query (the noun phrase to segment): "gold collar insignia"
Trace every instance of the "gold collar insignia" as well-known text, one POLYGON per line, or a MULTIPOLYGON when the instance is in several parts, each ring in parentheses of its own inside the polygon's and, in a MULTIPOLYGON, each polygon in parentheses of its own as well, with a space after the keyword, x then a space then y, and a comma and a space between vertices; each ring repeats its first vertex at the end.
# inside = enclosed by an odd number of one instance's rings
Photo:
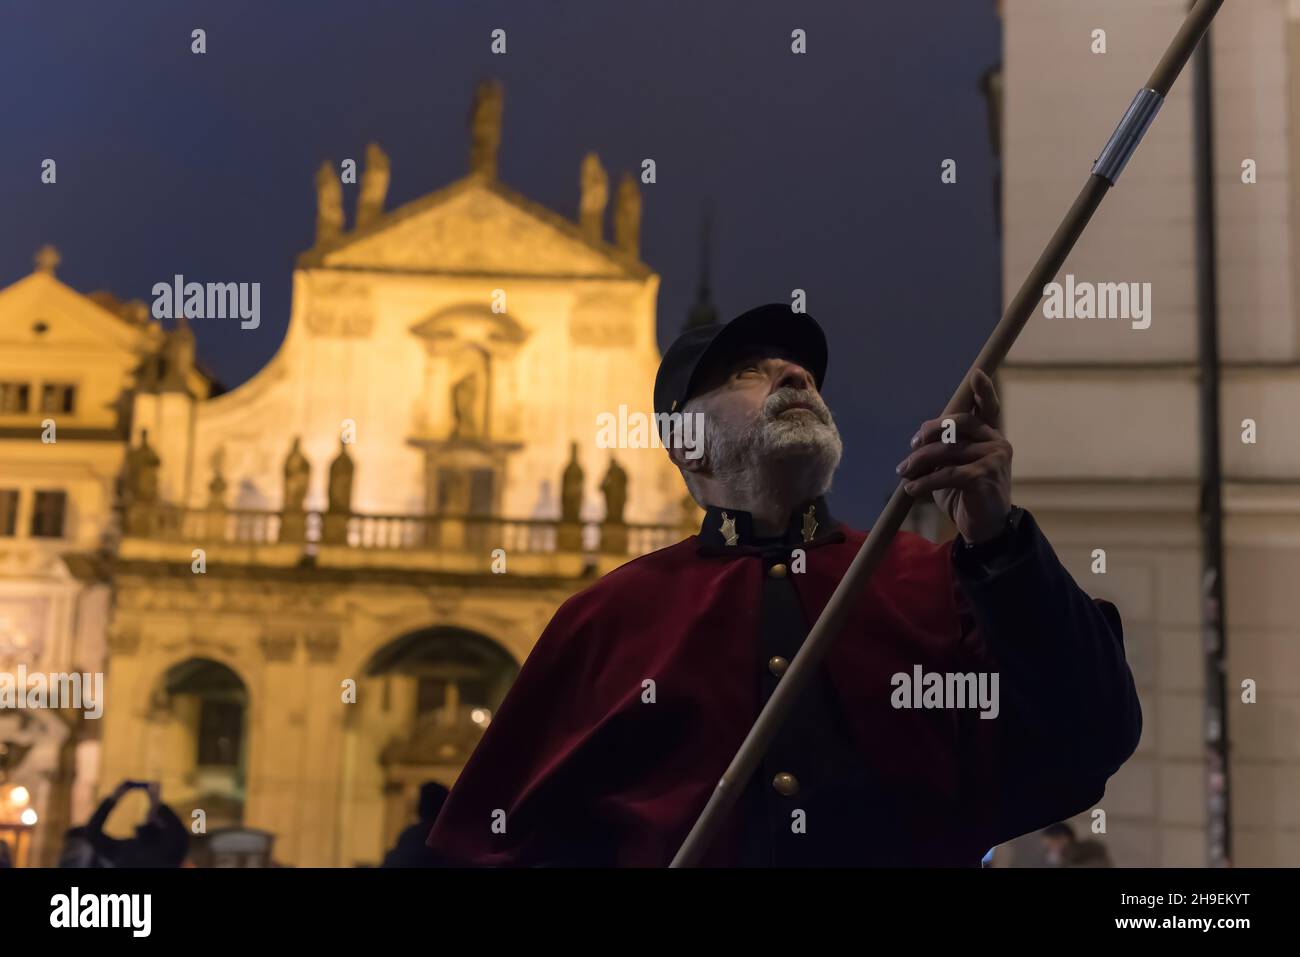
POLYGON ((810 543, 813 539, 818 527, 818 523, 815 516, 815 505, 810 507, 803 516, 802 529, 802 536, 805 543, 810 543))
POLYGON ((738 544, 739 537, 736 531, 735 522, 735 518, 724 512, 721 515, 722 522, 721 523, 720 534, 724 537, 726 546, 734 546, 738 544))

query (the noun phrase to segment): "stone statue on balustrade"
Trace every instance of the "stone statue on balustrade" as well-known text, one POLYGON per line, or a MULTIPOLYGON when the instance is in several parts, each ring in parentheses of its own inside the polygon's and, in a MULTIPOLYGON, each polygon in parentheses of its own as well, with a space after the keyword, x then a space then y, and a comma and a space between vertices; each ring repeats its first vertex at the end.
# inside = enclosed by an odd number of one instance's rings
POLYGON ((204 525, 206 538, 210 540, 219 540, 223 538, 227 518, 225 498, 228 485, 223 475, 224 449, 218 446, 211 458, 212 477, 208 485, 208 500, 204 525))
POLYGON ((578 460, 578 444, 572 441, 570 459, 562 475, 561 486, 561 515, 558 536, 558 547, 560 551, 580 551, 582 547, 581 511, 583 494, 584 474, 578 460))
POLYGON ((310 479, 311 465, 301 450, 300 437, 295 436, 283 470, 283 493, 279 541, 284 542, 300 542, 305 539, 306 519, 303 509, 310 479))
POLYGON ((214 511, 225 510, 225 496, 228 485, 223 475, 224 457, 224 449, 219 447, 214 452, 211 458, 212 477, 208 485, 208 509, 214 511))
POLYGON ((340 439, 340 449, 329 468, 328 495, 328 510, 324 518, 323 541, 333 544, 340 544, 346 541, 347 533, 347 523, 352 511, 352 493, 355 470, 354 462, 348 452, 346 442, 340 439))
POLYGON ((128 488, 132 503, 153 504, 157 502, 158 490, 158 474, 160 466, 160 458, 148 443, 148 429, 141 431, 140 445, 131 449, 126 458, 128 488))
POLYGON ((600 487, 606 502, 605 517, 601 527, 601 551, 607 554, 626 554, 628 545, 628 533, 624 516, 627 500, 628 477, 626 472, 612 455, 609 467, 600 487))
POLYGON ((282 511, 303 511, 304 504, 310 478, 310 464, 301 450, 300 437, 295 436, 288 456, 284 465, 284 489, 282 511))
POLYGON ((152 528, 158 502, 160 458, 148 443, 148 430, 142 430, 140 445, 129 450, 125 459, 127 509, 126 516, 127 534, 140 536, 149 535, 152 528))

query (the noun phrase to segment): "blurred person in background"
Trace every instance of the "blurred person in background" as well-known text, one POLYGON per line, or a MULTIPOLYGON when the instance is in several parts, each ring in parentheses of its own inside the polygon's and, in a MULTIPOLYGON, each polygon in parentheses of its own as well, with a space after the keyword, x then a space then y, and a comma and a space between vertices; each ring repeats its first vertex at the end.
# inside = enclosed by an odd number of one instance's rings
POLYGON ((415 867, 438 867, 438 857, 425 843, 449 792, 447 788, 437 782, 429 781, 421 786, 417 811, 419 820, 401 832, 394 846, 385 856, 382 866, 388 868, 415 867))
POLYGON ((177 868, 182 866, 188 852, 188 832, 173 810, 159 800, 159 785, 155 782, 122 781, 100 804, 86 825, 70 829, 65 836, 65 846, 57 866, 75 868, 177 868), (118 803, 126 794, 135 789, 143 790, 148 794, 150 805, 145 818, 136 828, 132 838, 115 838, 105 833, 103 828, 118 803))

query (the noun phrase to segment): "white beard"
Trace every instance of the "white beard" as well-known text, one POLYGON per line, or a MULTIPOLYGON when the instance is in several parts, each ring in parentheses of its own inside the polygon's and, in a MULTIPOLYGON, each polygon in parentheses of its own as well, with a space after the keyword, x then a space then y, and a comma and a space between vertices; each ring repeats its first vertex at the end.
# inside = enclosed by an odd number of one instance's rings
POLYGON ((826 493, 842 455, 842 441, 828 407, 814 392, 787 388, 774 392, 748 423, 728 429, 711 417, 705 417, 704 454, 714 478, 731 490, 734 501, 726 504, 764 503, 788 509, 826 493), (814 407, 812 413, 798 412, 783 416, 784 411, 805 401, 814 407))

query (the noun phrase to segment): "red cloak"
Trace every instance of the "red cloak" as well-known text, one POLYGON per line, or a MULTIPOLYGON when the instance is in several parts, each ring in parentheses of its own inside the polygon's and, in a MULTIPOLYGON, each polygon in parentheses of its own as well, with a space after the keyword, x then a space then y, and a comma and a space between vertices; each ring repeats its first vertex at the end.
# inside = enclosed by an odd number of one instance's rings
MULTIPOLYGON (((854 746, 883 801, 872 811, 836 821, 838 844, 863 848, 855 860, 862 864, 975 865, 991 846, 1083 811, 1102 796, 1105 780, 1135 750, 1142 720, 1113 605, 1088 599, 1065 571, 1028 513, 1013 560, 992 571, 966 568, 954 544, 939 545, 899 532, 822 665, 854 746), (1001 705, 996 720, 981 719, 978 711, 894 707, 892 675, 912 673, 918 664, 927 672, 999 672, 1001 705)), ((751 551, 702 548, 703 533, 619 567, 563 604, 545 630, 455 785, 427 843, 452 865, 572 865, 664 866, 671 860, 759 712, 761 694, 751 676, 765 661, 757 647, 765 563, 751 551)), ((840 527, 831 540, 806 547, 806 571, 789 575, 806 623, 815 621, 866 535, 840 527)), ((707 865, 737 864, 746 838, 743 813, 733 813, 703 861, 707 865)))

